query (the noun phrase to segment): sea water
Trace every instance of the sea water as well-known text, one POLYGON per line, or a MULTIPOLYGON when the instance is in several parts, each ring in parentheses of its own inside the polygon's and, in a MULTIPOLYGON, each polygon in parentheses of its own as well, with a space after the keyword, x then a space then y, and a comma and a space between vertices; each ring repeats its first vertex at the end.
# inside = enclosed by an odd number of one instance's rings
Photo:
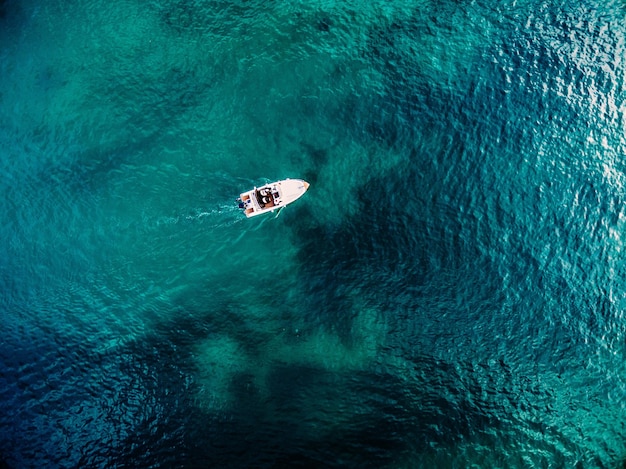
POLYGON ((626 458, 625 110, 626 8, 622 1, 475 0, 271 1, 0 1, 0 265, 2 334, 0 341, 0 467, 36 467, 622 467, 626 458), (241 191, 286 177, 305 179, 312 184, 307 194, 277 216, 245 218, 234 201, 241 191))

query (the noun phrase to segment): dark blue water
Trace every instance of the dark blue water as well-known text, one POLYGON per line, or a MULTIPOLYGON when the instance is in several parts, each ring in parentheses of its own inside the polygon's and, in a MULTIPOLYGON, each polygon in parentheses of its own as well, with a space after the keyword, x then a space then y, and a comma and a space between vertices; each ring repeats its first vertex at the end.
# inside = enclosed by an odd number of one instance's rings
POLYGON ((0 1, 0 278, 3 333, 0 340, 0 467, 622 467, 626 460, 626 267, 625 252, 626 8, 622 2, 450 1, 301 2, 211 1, 34 2, 0 1), (239 193, 265 181, 302 177, 312 184, 306 195, 276 217, 245 218, 233 203, 239 193))

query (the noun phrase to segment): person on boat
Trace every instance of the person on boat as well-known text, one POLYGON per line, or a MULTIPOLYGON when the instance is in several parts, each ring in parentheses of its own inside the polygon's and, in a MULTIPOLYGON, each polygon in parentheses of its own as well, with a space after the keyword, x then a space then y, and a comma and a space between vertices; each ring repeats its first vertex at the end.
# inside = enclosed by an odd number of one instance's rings
POLYGON ((265 197, 265 195, 263 193, 263 189, 260 189, 256 191, 256 196, 258 203, 261 205, 262 209, 265 203, 263 200, 265 197))

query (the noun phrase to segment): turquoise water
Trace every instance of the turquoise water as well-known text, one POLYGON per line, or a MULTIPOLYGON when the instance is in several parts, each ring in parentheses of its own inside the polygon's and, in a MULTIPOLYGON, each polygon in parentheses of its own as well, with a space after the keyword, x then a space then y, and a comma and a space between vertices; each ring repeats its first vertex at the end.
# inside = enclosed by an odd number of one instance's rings
POLYGON ((626 267, 625 252, 626 8, 621 1, 547 2, 538 0, 289 2, 231 1, 5 1, 0 2, 0 189, 0 264, 2 335, 0 342, 0 467, 597 467, 618 468, 626 462, 626 267), (312 184, 307 194, 279 215, 246 219, 236 207, 235 197, 252 186, 287 177, 304 178, 312 184))

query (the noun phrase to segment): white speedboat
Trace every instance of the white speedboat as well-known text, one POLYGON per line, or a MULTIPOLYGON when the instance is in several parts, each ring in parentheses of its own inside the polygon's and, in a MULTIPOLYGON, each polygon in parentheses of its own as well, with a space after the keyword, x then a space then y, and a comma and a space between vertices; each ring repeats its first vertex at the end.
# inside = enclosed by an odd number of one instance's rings
POLYGON ((286 179, 261 186, 240 194, 238 201, 240 207, 248 218, 265 213, 273 212, 293 202, 304 194, 309 187, 309 183, 303 180, 297 179, 286 179))

